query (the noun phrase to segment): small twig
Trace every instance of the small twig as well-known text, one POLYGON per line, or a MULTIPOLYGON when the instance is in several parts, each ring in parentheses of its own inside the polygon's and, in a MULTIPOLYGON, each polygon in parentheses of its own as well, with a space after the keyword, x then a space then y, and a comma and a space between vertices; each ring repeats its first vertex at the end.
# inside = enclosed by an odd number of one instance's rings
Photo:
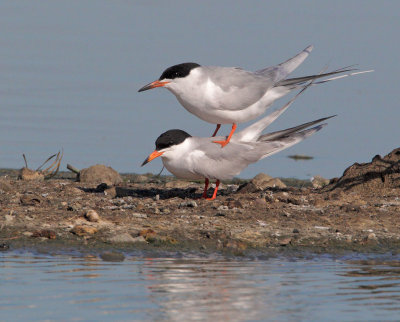
POLYGON ((67 164, 67 169, 70 170, 70 171, 75 173, 78 174, 80 173, 80 170, 73 166, 69 164, 67 164))
MULTIPOLYGON (((36 171, 39 171, 46 163, 57 155, 57 154, 56 154, 52 155, 37 168, 36 171)), ((59 154, 58 152, 58 154, 58 156, 59 154)), ((46 171, 45 169, 44 171, 46 171)))
POLYGON ((23 156, 25 163, 26 168, 28 168, 28 166, 25 154, 23 154, 23 156))

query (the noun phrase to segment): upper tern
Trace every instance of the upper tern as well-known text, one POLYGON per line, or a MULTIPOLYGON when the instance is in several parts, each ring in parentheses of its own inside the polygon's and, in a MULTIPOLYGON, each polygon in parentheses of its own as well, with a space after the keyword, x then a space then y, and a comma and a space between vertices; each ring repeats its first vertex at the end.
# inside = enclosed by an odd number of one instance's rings
POLYGON ((222 150, 215 144, 212 137, 194 137, 182 130, 170 130, 160 135, 155 142, 156 148, 143 162, 142 166, 160 156, 166 169, 177 177, 187 179, 200 179, 205 178, 205 187, 202 197, 211 200, 215 199, 220 181, 224 179, 230 179, 237 175, 250 164, 287 148, 310 136, 321 129, 326 123, 310 128, 308 128, 333 116, 323 118, 287 129, 262 135, 262 131, 287 109, 303 90, 284 106, 232 136, 229 144, 222 150), (209 179, 216 179, 216 187, 211 198, 207 198, 209 179))
MULTIPOLYGON (((221 124, 232 124, 231 132, 226 139, 220 138, 213 142, 218 143, 223 147, 230 141, 238 123, 246 122, 254 119, 263 114, 268 107, 277 99, 297 88, 302 88, 306 82, 331 75, 353 71, 355 69, 343 68, 327 73, 302 77, 287 79, 288 75, 294 71, 309 55, 313 47, 309 46, 292 58, 278 65, 269 67, 253 72, 234 67, 202 66, 196 63, 185 63, 172 66, 166 69, 162 74, 159 79, 142 87, 139 92, 159 87, 165 87, 174 94, 183 107, 203 120, 217 125, 213 135, 217 134, 221 124)), ((336 79, 370 71, 355 72, 313 83, 320 84, 336 79)))

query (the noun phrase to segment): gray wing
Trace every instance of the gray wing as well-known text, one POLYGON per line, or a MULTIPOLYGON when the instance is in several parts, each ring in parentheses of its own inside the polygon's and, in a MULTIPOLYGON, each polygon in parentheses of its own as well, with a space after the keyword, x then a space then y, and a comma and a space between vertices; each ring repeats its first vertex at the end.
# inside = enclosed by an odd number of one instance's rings
POLYGON ((309 46, 294 57, 276 66, 272 66, 255 72, 246 71, 240 68, 229 67, 203 66, 204 76, 206 81, 211 81, 214 85, 218 87, 218 93, 211 94, 214 103, 218 109, 236 111, 244 109, 260 100, 266 92, 284 78, 302 63, 312 50, 312 46, 309 46))
POLYGON ((215 92, 209 94, 217 108, 223 110, 229 110, 236 111, 244 109, 260 100, 264 95, 268 89, 273 87, 275 83, 270 79, 242 69, 233 67, 203 66, 202 68, 204 72, 204 83, 209 82, 213 83, 215 89, 216 88, 215 92))
POLYGON ((274 83, 278 82, 284 79, 298 67, 308 56, 311 52, 314 47, 310 45, 301 52, 295 56, 280 64, 276 66, 273 66, 262 69, 255 72, 257 74, 262 75, 265 77, 273 79, 274 83))
POLYGON ((262 156, 262 152, 258 151, 256 142, 243 144, 231 142, 222 149, 218 144, 211 142, 214 140, 220 140, 224 139, 223 137, 205 138, 195 137, 198 145, 191 153, 193 153, 193 161, 192 171, 197 174, 212 179, 229 179, 237 175, 250 164, 259 160, 262 156), (200 159, 199 152, 200 150, 203 154, 200 159))

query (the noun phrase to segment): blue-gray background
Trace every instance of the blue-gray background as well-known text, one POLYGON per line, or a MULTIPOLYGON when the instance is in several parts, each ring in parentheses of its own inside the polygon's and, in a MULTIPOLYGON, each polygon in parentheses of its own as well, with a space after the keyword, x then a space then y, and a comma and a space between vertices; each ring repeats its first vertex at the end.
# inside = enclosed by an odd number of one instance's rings
MULTIPOLYGON (((250 177, 262 171, 274 176, 306 178, 318 174, 328 177, 339 176, 352 162, 367 162, 376 154, 385 154, 399 146, 399 65, 400 1, 394 1, 222 1, 172 1, 82 0, 76 1, 38 0, 0 1, 0 167, 23 167, 22 153, 26 154, 31 168, 38 166, 46 157, 64 148, 63 170, 68 162, 80 168, 99 163, 110 165, 120 172, 156 172, 162 168, 159 159, 140 169, 141 162, 154 148, 154 142, 160 133, 171 128, 184 129, 193 135, 209 136, 215 126, 204 122, 182 108, 171 93, 162 88, 138 94, 139 87, 158 78, 165 68, 177 63, 192 61, 205 65, 238 66, 252 70, 280 63, 312 43, 315 50, 292 76, 298 76, 318 73, 327 63, 331 69, 358 63, 360 69, 375 69, 374 73, 356 76, 309 89, 270 128, 275 130, 329 115, 338 114, 323 131, 292 148, 252 165, 242 173, 241 177, 250 177), (311 162, 296 162, 286 157, 290 154, 306 154, 316 157, 311 162)), ((290 98, 286 97, 275 104, 278 108, 290 98)), ((230 126, 224 126, 221 133, 229 133, 230 126)))

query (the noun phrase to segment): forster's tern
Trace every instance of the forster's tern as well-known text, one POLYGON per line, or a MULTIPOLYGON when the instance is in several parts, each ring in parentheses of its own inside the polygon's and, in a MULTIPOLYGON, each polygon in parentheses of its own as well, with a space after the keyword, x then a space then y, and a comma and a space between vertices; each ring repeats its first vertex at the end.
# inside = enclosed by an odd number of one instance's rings
POLYGON ((190 179, 200 179, 205 178, 205 186, 202 198, 206 199, 209 179, 216 179, 216 187, 213 196, 207 200, 215 199, 220 181, 224 179, 230 179, 237 175, 250 164, 287 148, 303 140, 321 129, 325 124, 321 124, 315 127, 310 127, 333 116, 306 123, 284 130, 262 135, 262 131, 287 109, 303 90, 284 106, 232 136, 229 144, 222 150, 214 144, 212 137, 194 137, 181 130, 170 130, 160 135, 155 142, 157 148, 143 162, 142 166, 160 156, 166 169, 179 178, 190 179))
MULTIPOLYGON (((278 65, 262 69, 255 72, 246 71, 240 68, 209 66, 201 66, 195 63, 184 63, 167 68, 162 74, 159 79, 142 87, 139 92, 158 87, 165 87, 174 94, 183 107, 203 120, 218 125, 213 135, 214 137, 222 124, 232 124, 232 130, 226 139, 220 138, 214 142, 219 144, 223 147, 228 143, 237 127, 236 123, 242 123, 257 118, 277 99, 285 95, 294 89, 303 87, 306 82, 319 78, 346 72, 353 71, 354 69, 344 68, 327 73, 296 78, 288 79, 285 78, 304 61, 312 50, 311 45, 294 57, 278 65)), ((365 72, 356 72, 313 83, 317 84, 365 72)))

